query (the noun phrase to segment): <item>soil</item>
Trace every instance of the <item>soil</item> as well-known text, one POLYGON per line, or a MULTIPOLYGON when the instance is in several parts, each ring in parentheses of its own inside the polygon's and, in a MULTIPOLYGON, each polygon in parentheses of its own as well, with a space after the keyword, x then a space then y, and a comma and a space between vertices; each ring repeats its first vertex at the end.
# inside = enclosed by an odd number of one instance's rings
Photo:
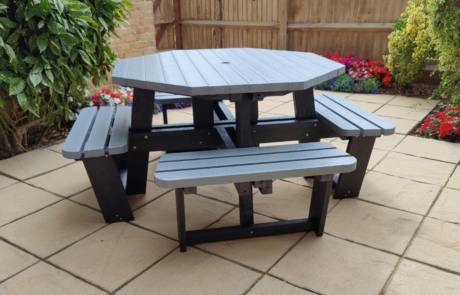
POLYGON ((439 85, 428 84, 424 83, 414 83, 408 86, 400 85, 396 83, 391 83, 390 85, 385 87, 381 88, 380 93, 381 94, 397 95, 411 97, 425 98, 425 99, 430 97, 439 85))

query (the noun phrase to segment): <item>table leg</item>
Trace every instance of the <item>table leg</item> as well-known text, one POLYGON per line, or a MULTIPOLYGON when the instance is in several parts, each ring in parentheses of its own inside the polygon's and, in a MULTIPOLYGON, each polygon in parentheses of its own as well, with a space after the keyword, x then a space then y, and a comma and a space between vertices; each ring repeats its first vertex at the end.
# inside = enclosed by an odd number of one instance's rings
POLYGON ((361 188, 372 151, 376 138, 377 137, 365 137, 359 136, 350 138, 346 152, 353 156, 357 159, 357 166, 355 171, 348 173, 344 173, 339 175, 335 188, 334 199, 341 199, 358 197, 361 188))
POLYGON ((214 124, 214 101, 206 99, 202 99, 198 97, 193 97, 193 119, 195 128, 211 128, 214 124))
MULTIPOLYGON (((313 88, 307 88, 309 89, 294 92, 293 95, 295 114, 296 119, 316 119, 316 115, 314 101, 314 95, 313 88)), ((299 140, 300 143, 312 142, 316 142, 320 141, 320 137, 316 136, 312 134, 306 134, 306 138, 299 140)))
MULTIPOLYGON (((236 145, 238 148, 249 147, 252 145, 251 140, 251 124, 252 114, 251 107, 255 104, 253 104, 251 96, 243 94, 241 101, 235 102, 236 112, 236 145)), ((240 218, 240 225, 249 225, 254 224, 253 209, 253 204, 252 183, 241 183, 237 184, 239 196, 240 218)))
MULTIPOLYGON (((134 92, 134 96, 132 109, 131 126, 131 131, 150 131, 152 126, 152 120, 154 109, 154 105, 155 91, 135 88, 134 92)), ((149 152, 129 152, 128 159, 128 170, 126 192, 128 195, 139 194, 146 194, 147 177, 148 169, 149 152)))

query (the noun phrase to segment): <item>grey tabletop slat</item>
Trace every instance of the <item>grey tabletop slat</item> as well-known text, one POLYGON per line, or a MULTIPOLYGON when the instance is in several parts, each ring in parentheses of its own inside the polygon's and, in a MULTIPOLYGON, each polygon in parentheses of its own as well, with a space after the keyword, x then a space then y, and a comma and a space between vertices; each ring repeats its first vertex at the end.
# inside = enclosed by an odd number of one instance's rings
MULTIPOLYGON (((211 158, 238 157, 237 156, 255 155, 276 153, 280 152, 279 146, 268 146, 266 147, 240 148, 238 149, 216 150, 191 152, 179 153, 173 153, 162 156, 162 162, 182 161, 187 160, 193 160, 211 158)), ((307 145, 299 144, 283 145, 282 152, 286 152, 307 151, 311 150, 332 149, 336 148, 327 143, 323 142, 314 142, 307 145)))
POLYGON ((336 94, 331 93, 331 94, 328 93, 323 95, 346 108, 352 112, 382 129, 382 135, 391 135, 395 133, 395 125, 366 110, 351 102, 336 94))
POLYGON ((294 52, 294 55, 304 60, 310 64, 312 64, 323 68, 331 71, 331 75, 338 76, 344 73, 345 73, 345 66, 340 66, 342 65, 338 63, 313 53, 297 54, 301 52, 294 52))
POLYGON ((340 116, 330 110, 319 103, 315 101, 315 108, 316 114, 319 120, 329 127, 337 132, 343 136, 359 136, 361 132, 359 128, 340 116))
POLYGON ((247 66, 253 71, 263 78, 267 82, 266 88, 270 91, 281 91, 287 88, 290 80, 285 77, 280 73, 272 69, 270 64, 265 64, 260 62, 256 59, 247 53, 245 48, 235 48, 231 50, 225 49, 223 50, 233 56, 243 64, 247 66))
POLYGON ((293 72, 290 68, 282 63, 280 63, 278 59, 273 59, 264 54, 258 54, 257 49, 251 48, 244 48, 245 52, 251 55, 255 59, 260 62, 265 64, 270 65, 271 68, 285 77, 289 80, 289 90, 301 90, 305 89, 305 82, 311 80, 315 81, 317 79, 313 76, 305 76, 298 73, 293 72))
POLYGON ((192 97, 190 96, 180 95, 156 91, 155 94, 155 103, 160 104, 170 104, 184 102, 184 103, 191 102, 192 102, 192 97))
POLYGON ((175 50, 171 52, 179 68, 184 79, 187 84, 191 89, 190 95, 194 96, 205 95, 209 92, 209 85, 202 76, 201 72, 200 72, 184 50, 175 50))
POLYGON ((238 74, 229 64, 225 64, 226 61, 221 59, 220 57, 216 55, 215 50, 207 49, 203 49, 198 52, 206 59, 208 63, 212 65, 220 75, 227 83, 229 86, 229 93, 249 93, 251 84, 238 74))
POLYGON ((199 50, 188 50, 184 51, 193 62, 195 67, 198 69, 201 75, 209 86, 211 88, 212 86, 212 92, 218 94, 226 94, 230 93, 229 85, 226 81, 220 74, 204 57, 199 50))
POLYGON ((84 149, 84 153, 85 157, 95 157, 104 156, 106 151, 107 139, 110 129, 114 112, 114 107, 102 107, 99 111, 90 135, 84 149))
POLYGON ((336 149, 324 149, 322 150, 316 150, 292 152, 285 152, 256 155, 252 155, 233 157, 227 157, 215 159, 216 158, 206 159, 192 160, 173 162, 166 162, 169 164, 157 167, 156 172, 163 172, 179 170, 184 170, 206 168, 226 167, 246 165, 256 164, 271 163, 286 161, 304 160, 343 156, 344 155, 343 151, 336 149))
POLYGON ((373 124, 346 108, 334 101, 330 99, 323 95, 315 95, 315 101, 336 114, 350 122, 361 130, 361 136, 380 136, 382 131, 381 132, 381 128, 373 124))
POLYGON ((109 155, 115 155, 124 153, 128 151, 128 144, 129 132, 131 117, 131 113, 132 107, 118 107, 116 111, 115 118, 113 125, 110 139, 108 147, 108 151, 109 155))
POLYGON ((192 90, 189 86, 184 78, 182 73, 171 51, 166 52, 158 53, 165 79, 165 83, 167 86, 167 90, 160 90, 166 92, 183 94, 188 95, 192 95, 192 90))
POLYGON ((220 49, 218 50, 213 50, 213 53, 219 57, 222 62, 226 62, 226 65, 232 69, 240 76, 246 81, 250 84, 250 92, 261 92, 268 88, 267 87, 268 81, 262 77, 247 65, 243 63, 233 55, 229 54, 229 52, 224 49, 220 49))
MULTIPOLYGON (((293 156, 289 156, 290 152, 291 146, 276 146, 277 152, 272 155, 260 156, 255 160, 250 163, 240 163, 235 161, 240 157, 235 158, 234 164, 228 166, 212 164, 213 162, 228 161, 227 157, 215 159, 202 164, 199 168, 189 168, 193 166, 187 162, 195 160, 187 160, 176 163, 178 169, 170 171, 171 162, 163 160, 165 156, 161 158, 155 173, 155 182, 158 186, 166 188, 176 188, 218 184, 246 182, 293 177, 321 175, 350 172, 354 170, 356 166, 356 159, 353 157, 327 143, 330 148, 318 151, 313 151, 316 155, 311 154, 312 158, 298 158, 298 152, 294 152, 293 156), (323 153, 323 157, 319 157, 318 153, 323 153), (213 166, 207 168, 206 164, 210 164, 213 166), (285 147, 290 147, 286 150, 285 151, 285 147), (183 164, 182 168, 179 164, 183 164)), ((263 151, 266 147, 261 148, 245 148, 248 152, 252 149, 258 152, 263 151)), ((209 151, 202 151, 203 155, 207 155, 209 151)), ((304 146, 310 145, 308 144, 298 144, 304 146)), ((221 150, 218 152, 223 152, 226 150, 221 150)))
POLYGON ((146 86, 145 77, 145 63, 144 56, 141 56, 129 59, 128 70, 128 72, 126 78, 128 82, 128 86, 130 87, 134 87, 145 88, 146 86))
POLYGON ((97 115, 97 107, 88 107, 82 109, 68 136, 67 137, 62 148, 63 157, 71 159, 80 159, 83 153, 85 144, 88 138, 95 119, 97 115))
POLYGON ((126 78, 128 71, 128 66, 129 60, 127 59, 117 59, 116 64, 116 66, 112 74, 112 82, 115 84, 123 85, 127 85, 126 78))
POLYGON ((160 91, 167 91, 167 86, 164 74, 160 60, 159 54, 154 54, 150 55, 144 56, 145 66, 145 70, 146 88, 155 90, 160 91))

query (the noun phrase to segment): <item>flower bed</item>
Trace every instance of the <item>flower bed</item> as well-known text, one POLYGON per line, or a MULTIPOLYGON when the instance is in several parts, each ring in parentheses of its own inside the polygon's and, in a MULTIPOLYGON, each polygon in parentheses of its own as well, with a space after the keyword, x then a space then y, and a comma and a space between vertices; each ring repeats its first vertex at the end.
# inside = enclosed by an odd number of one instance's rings
POLYGON ((455 107, 447 106, 443 111, 439 111, 433 116, 428 117, 422 125, 420 130, 422 134, 426 137, 432 138, 443 139, 449 141, 458 141, 460 138, 460 106, 455 107))
POLYGON ((322 90, 338 91, 354 93, 369 93, 376 94, 380 92, 380 86, 388 86, 392 80, 391 73, 384 65, 381 61, 377 61, 367 58, 366 60, 360 59, 354 54, 348 54, 344 56, 337 53, 331 53, 324 56, 329 59, 344 64, 346 67, 346 73, 342 75, 315 86, 315 89, 322 90))

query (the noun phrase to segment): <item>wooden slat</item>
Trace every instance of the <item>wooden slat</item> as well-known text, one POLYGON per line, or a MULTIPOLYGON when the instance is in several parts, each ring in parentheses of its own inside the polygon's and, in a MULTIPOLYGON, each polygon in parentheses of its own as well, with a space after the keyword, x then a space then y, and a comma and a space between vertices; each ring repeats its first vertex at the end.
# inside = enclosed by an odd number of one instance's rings
POLYGON ((189 26, 208 27, 230 28, 247 29, 278 29, 280 26, 278 22, 261 22, 239 21, 226 21, 204 20, 182 20, 181 25, 185 27, 189 26))
POLYGON ((128 148, 129 130, 131 118, 131 107, 120 107, 120 105, 117 109, 108 147, 108 155, 115 155, 124 153, 128 152, 128 148))
POLYGON ((71 159, 80 159, 82 155, 84 150, 85 144, 88 138, 95 119, 97 115, 97 107, 88 107, 82 109, 69 134, 66 139, 62 149, 63 157, 71 159))
POLYGON ((114 107, 101 107, 99 111, 96 119, 85 147, 84 150, 84 154, 85 158, 104 156, 106 151, 108 137, 110 130, 114 112, 114 107))
POLYGON ((331 31, 329 30, 338 31, 347 31, 351 30, 356 31, 369 31, 376 32, 380 31, 387 32, 393 30, 394 23, 290 23, 287 27, 287 31, 299 31, 322 30, 331 31))
MULTIPOLYGON (((270 154, 262 162, 258 163, 231 166, 227 167, 209 167, 197 169, 188 169, 162 172, 162 168, 170 166, 171 162, 163 162, 161 158, 155 173, 155 182, 158 186, 166 188, 174 188, 199 186, 229 183, 237 183, 257 181, 272 179, 287 178, 303 176, 325 175, 350 172, 354 170, 356 166, 356 159, 352 157, 340 150, 334 148, 330 150, 337 150, 337 154, 331 157, 327 157, 304 160, 285 161, 283 160, 270 162, 270 154)), ((246 150, 254 149, 261 151, 265 148, 246 148, 246 150)), ((283 146, 278 146, 279 151, 283 150, 283 146)), ((220 162, 219 157, 214 162, 220 162)), ((206 154, 208 151, 200 152, 206 154)), ((224 149, 219 151, 225 152, 224 149)), ((235 149, 238 151, 242 149, 235 149)))

